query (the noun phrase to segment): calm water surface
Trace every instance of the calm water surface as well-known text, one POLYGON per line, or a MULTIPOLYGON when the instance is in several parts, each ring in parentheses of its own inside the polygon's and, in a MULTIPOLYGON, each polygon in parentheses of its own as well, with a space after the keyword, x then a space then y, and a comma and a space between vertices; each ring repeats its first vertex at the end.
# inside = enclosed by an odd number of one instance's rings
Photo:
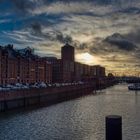
POLYGON ((115 114, 123 116, 123 140, 140 140, 140 92, 136 93, 132 91, 128 91, 127 86, 128 85, 122 84, 107 89, 100 92, 96 95, 92 95, 69 101, 58 104, 48 107, 41 108, 32 110, 16 112, 11 112, 3 114, 0 114, 0 140, 105 140, 105 128, 104 130, 105 122, 105 115, 115 114))

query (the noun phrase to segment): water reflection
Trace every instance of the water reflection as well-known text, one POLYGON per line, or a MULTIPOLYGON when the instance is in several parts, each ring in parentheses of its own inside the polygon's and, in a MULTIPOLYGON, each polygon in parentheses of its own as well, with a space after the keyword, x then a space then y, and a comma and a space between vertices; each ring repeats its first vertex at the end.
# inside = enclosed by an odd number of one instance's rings
POLYGON ((135 94, 133 91, 128 91, 127 85, 117 85, 115 86, 98 92, 97 95, 92 95, 69 101, 58 104, 48 107, 30 110, 29 111, 11 112, 5 114, 1 114, 0 121, 0 132, 1 140, 28 140, 26 139, 35 140, 105 140, 104 136, 105 116, 110 114, 114 114, 121 115, 123 119, 123 140, 138 140, 140 137, 140 131, 139 133, 140 125, 140 120, 139 122, 140 114, 139 110, 140 106, 140 93, 135 94))

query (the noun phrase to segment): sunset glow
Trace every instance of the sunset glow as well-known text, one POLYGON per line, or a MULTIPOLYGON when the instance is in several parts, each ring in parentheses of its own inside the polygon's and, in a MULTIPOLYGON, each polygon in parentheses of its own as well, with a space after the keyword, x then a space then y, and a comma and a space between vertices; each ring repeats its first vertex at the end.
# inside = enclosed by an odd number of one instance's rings
POLYGON ((94 64, 104 65, 106 69, 112 72, 120 74, 120 73, 124 73, 128 74, 128 70, 132 75, 138 74, 140 70, 140 64, 139 66, 140 58, 140 25, 139 27, 140 19, 140 2, 137 0, 96 0, 72 0, 68 1, 64 0, 59 1, 57 0, 43 0, 39 1, 35 0, 2 0, 0 4, 0 45, 14 44, 15 48, 21 49, 29 46, 34 49, 35 53, 41 56, 54 56, 60 59, 60 47, 64 45, 67 41, 68 43, 75 47, 76 53, 75 53, 77 61, 91 65, 94 64), (136 68, 138 70, 136 72, 132 69, 136 68), (127 71, 124 65, 125 63, 127 66, 127 71))
POLYGON ((87 52, 85 53, 77 54, 76 56, 76 60, 83 63, 91 65, 96 64, 97 64, 97 59, 92 55, 87 52))

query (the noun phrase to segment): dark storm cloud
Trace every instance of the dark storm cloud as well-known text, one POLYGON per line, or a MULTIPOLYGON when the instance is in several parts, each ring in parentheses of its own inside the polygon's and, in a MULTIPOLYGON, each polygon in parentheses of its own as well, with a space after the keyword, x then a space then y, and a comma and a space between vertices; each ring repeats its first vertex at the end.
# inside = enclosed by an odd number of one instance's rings
POLYGON ((110 54, 111 56, 111 62, 112 60, 117 61, 115 58, 119 55, 123 55, 128 54, 130 56, 131 56, 136 59, 140 59, 139 54, 140 56, 140 48, 136 46, 133 42, 128 41, 125 37, 117 33, 116 34, 112 34, 112 35, 105 38, 106 39, 100 38, 98 38, 88 44, 89 51, 93 53, 93 55, 100 55, 102 57, 106 57, 106 59, 110 61, 110 54))
POLYGON ((40 23, 36 22, 31 24, 32 33, 36 35, 43 35, 42 31, 42 27, 40 23))
POLYGON ((135 29, 130 32, 131 33, 125 34, 125 35, 127 39, 137 43, 140 44, 140 28, 136 29, 138 28, 135 29))
POLYGON ((71 44, 77 48, 75 49, 82 50, 88 49, 89 45, 88 47, 88 43, 80 43, 79 41, 75 40, 73 40, 72 36, 68 35, 69 34, 64 34, 60 31, 59 31, 43 32, 42 29, 43 31, 42 27, 43 28, 41 24, 42 23, 37 22, 32 24, 31 25, 31 34, 36 35, 34 36, 42 37, 47 40, 48 39, 50 41, 57 41, 61 43, 62 44, 68 43, 71 44))
POLYGON ((69 42, 67 43, 72 43, 73 41, 72 37, 69 35, 65 35, 61 32, 59 31, 45 32, 42 31, 42 27, 41 23, 37 22, 32 24, 31 25, 31 34, 34 34, 32 35, 43 37, 44 39, 48 39, 52 41, 59 41, 60 43, 64 43, 62 44, 69 42))
POLYGON ((68 35, 64 36, 60 31, 57 35, 56 33, 56 40, 60 41, 60 43, 72 43, 73 41, 72 37, 68 35))
POLYGON ((110 43, 112 45, 114 45, 118 47, 119 49, 127 51, 131 51, 136 49, 138 47, 136 45, 128 40, 123 36, 120 34, 116 33, 106 38, 104 41, 110 43))
POLYGON ((77 49, 84 50, 88 48, 88 44, 86 43, 80 43, 82 44, 78 43, 80 44, 77 43, 77 49))

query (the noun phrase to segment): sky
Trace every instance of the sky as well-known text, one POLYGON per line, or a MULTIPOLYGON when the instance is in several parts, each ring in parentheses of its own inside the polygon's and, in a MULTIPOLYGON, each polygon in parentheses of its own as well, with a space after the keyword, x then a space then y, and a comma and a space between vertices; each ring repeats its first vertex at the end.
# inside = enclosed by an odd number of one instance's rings
POLYGON ((28 46, 32 47, 36 54, 43 56, 54 56, 60 58, 61 47, 67 42, 75 47, 75 55, 76 61, 87 64, 92 65, 96 65, 98 64, 106 67, 108 73, 111 72, 117 75, 140 75, 140 8, 140 0, 0 0, 0 45, 13 44, 17 49, 24 48, 28 46))

